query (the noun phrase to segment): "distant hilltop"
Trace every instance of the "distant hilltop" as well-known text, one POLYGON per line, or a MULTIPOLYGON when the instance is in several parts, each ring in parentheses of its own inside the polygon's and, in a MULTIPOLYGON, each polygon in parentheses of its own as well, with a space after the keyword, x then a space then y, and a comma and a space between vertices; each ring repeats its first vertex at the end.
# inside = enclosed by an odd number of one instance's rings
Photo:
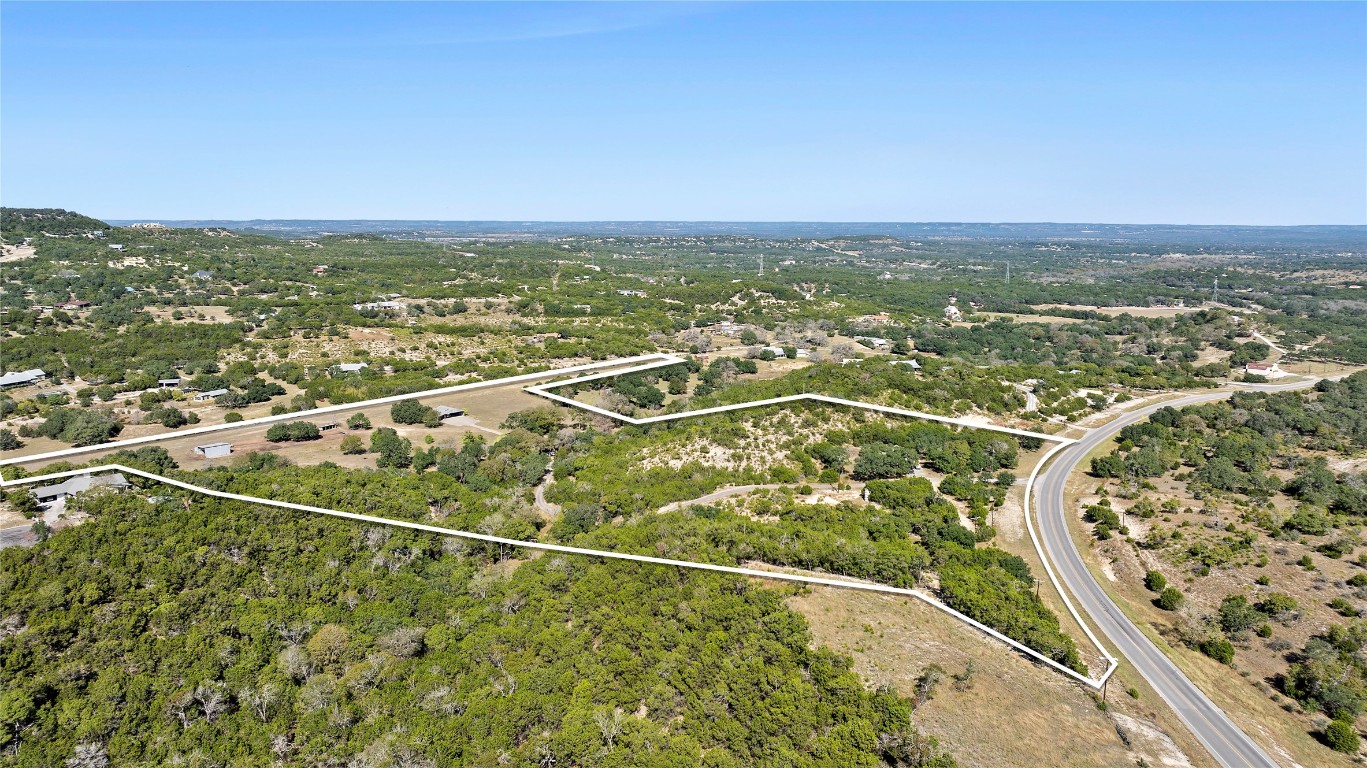
POLYGON ((0 207, 0 240, 6 243, 20 243, 26 238, 45 234, 62 236, 83 235, 111 228, 108 223, 63 209, 51 208, 22 208, 0 207))

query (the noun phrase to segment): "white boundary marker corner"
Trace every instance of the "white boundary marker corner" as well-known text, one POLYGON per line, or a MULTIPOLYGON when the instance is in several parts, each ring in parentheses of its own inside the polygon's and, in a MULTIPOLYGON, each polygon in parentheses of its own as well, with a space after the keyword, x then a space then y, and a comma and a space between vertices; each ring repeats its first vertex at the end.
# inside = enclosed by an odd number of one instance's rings
POLYGON ((1040 439, 1057 444, 1037 462, 1026 483, 1024 510, 1028 529, 1049 577, 1073 617, 1109 664, 1100 679, 1089 678, 952 608, 923 591, 872 583, 671 559, 513 539, 393 519, 219 491, 114 463, 8 480, 0 476, 0 488, 30 484, 104 471, 116 471, 216 498, 256 504, 517 547, 734 574, 742 576, 892 594, 915 598, 965 623, 1094 690, 1100 690, 1119 665, 1117 660, 1107 651, 1079 614, 1048 563, 1029 517, 1029 500, 1038 471, 1057 451, 1077 441, 1068 438, 821 395, 802 394, 637 419, 554 394, 550 389, 682 363, 686 360, 673 355, 657 353, 459 385, 420 392, 324 407, 301 413, 285 414, 52 452, 16 457, 0 461, 0 467, 68 457, 97 451, 109 451, 168 439, 242 428, 319 414, 348 410, 481 388, 522 382, 541 377, 606 368, 614 370, 525 388, 526 392, 630 424, 644 425, 731 411, 806 400, 1040 439))

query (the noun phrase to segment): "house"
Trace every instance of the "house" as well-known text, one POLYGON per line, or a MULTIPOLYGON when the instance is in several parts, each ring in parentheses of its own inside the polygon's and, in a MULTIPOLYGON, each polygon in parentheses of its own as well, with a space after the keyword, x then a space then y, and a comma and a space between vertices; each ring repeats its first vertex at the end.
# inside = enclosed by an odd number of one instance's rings
POLYGON ((913 359, 914 360, 902 360, 890 361, 891 364, 896 365, 905 365, 914 370, 920 370, 922 367, 918 361, 913 359))
POLYGON ((230 455, 232 452, 232 444, 224 442, 204 445, 194 447, 193 452, 200 455, 206 459, 218 458, 230 455))
POLYGON ((617 295, 639 297, 643 298, 647 296, 646 292, 641 290, 625 289, 620 289, 616 290, 617 295))
POLYGON ((437 415, 438 419, 443 420, 447 418, 454 417, 463 416, 465 413, 463 409, 439 405, 434 408, 437 415))
POLYGON ((328 265, 317 265, 312 269, 312 273, 316 275, 323 275, 327 273, 328 269, 328 265))
POLYGON ((1282 373, 1278 368, 1276 363, 1260 362, 1250 362, 1245 367, 1245 373, 1266 376, 1270 376, 1282 373))
POLYGON ((198 393, 193 397, 193 401, 198 402, 203 402, 213 400, 218 397, 229 394, 229 390, 225 388, 212 390, 198 393))
POLYGON ((192 274, 192 278, 199 280, 206 280, 212 278, 213 274, 211 271, 202 269, 197 271, 192 274))
POLYGON ((339 364, 333 367, 336 372, 343 373, 356 373, 368 368, 368 364, 363 362, 359 363, 345 363, 339 364))
POLYGON ((122 489, 131 486, 121 473, 116 473, 94 476, 89 474, 70 477, 60 483, 34 488, 32 492, 35 498, 40 504, 45 505, 64 500, 70 496, 87 491, 95 487, 107 487, 117 489, 122 489))
POLYGON ((0 389, 25 386, 35 383, 46 378, 47 374, 40 369, 30 369, 25 371, 0 374, 0 389))
POLYGON ((0 375, 0 389, 25 386, 29 385, 46 378, 47 374, 40 369, 30 369, 25 371, 7 373, 0 375))
POLYGON ((55 309, 72 310, 80 309, 91 306, 91 302, 80 300, 68 300, 70 301, 60 302, 54 305, 55 309))
POLYGON ((110 249, 119 252, 125 252, 125 246, 121 244, 109 244, 108 247, 110 249))
POLYGON ((158 388, 172 388, 179 387, 182 379, 178 378, 174 378, 158 379, 158 388))
POLYGON ((952 303, 943 309, 944 319, 951 322, 959 322, 963 320, 963 313, 952 303))
POLYGON ((782 358, 787 357, 783 347, 779 346, 766 346, 761 349, 762 352, 769 352, 775 355, 775 357, 782 358))
POLYGON ((879 337, 861 336, 852 337, 857 341, 864 343, 871 348, 880 350, 889 348, 891 344, 888 339, 879 337))

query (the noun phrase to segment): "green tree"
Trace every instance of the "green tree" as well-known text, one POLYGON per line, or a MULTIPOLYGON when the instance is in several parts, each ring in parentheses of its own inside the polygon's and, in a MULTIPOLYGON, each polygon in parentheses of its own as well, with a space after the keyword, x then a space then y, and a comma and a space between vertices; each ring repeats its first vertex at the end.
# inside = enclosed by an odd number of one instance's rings
POLYGON ((1162 590, 1158 597, 1155 601, 1155 605, 1161 609, 1167 611, 1176 611, 1180 609, 1184 603, 1185 599, 1181 591, 1175 587, 1169 586, 1162 590))
POLYGON ((1154 570, 1148 570, 1145 575, 1145 585, 1148 590, 1153 592, 1160 593, 1167 587, 1167 581, 1165 577, 1161 572, 1154 570))
POLYGON ((418 401, 409 399, 396 402, 391 406, 391 419, 397 424, 422 424, 431 419, 435 419, 436 415, 434 410, 418 401))
POLYGON ((1336 751, 1349 754, 1355 754, 1359 751, 1361 744, 1360 736, 1351 722, 1343 720, 1334 720, 1326 727, 1324 736, 1325 742, 1328 746, 1336 751))
POLYGON ((870 443, 861 447, 860 452, 855 461, 851 477, 858 480, 882 479, 900 477, 910 474, 916 467, 918 459, 916 453, 898 445, 882 443, 870 443))
POLYGON ((6 451, 19 449, 23 447, 24 443, 12 430, 6 429, 0 429, 0 450, 6 451))
POLYGON ((1230 641, 1222 636, 1213 636, 1201 641, 1199 648, 1202 653, 1219 662, 1227 665, 1232 663, 1235 652, 1234 647, 1230 641))

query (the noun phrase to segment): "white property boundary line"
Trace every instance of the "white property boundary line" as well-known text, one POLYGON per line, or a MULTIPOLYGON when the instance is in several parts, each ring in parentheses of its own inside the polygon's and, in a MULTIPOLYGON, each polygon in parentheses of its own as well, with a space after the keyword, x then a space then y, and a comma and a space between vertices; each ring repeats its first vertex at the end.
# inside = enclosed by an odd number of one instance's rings
MULTIPOLYGON (((631 424, 642 425, 769 405, 808 400, 1035 438, 1057 444, 1036 463, 1026 485, 1025 511, 1027 526, 1050 579, 1076 621, 1108 662, 1108 669, 1095 681, 955 610, 922 591, 877 584, 670 559, 512 539, 386 518, 214 490, 118 464, 45 474, 10 480, 0 479, 0 488, 49 481, 111 469, 209 496, 253 504, 257 504, 518 547, 735 574, 743 576, 862 590, 913 597, 971 626, 1091 688, 1099 690, 1118 666, 1118 662, 1105 648, 1078 614, 1040 549, 1040 544, 1029 519, 1029 496, 1040 468, 1055 452, 1077 441, 1062 437, 814 394, 803 394, 637 419, 550 393, 548 389, 684 363, 684 358, 658 353, 570 367, 320 408, 302 413, 310 415, 349 410, 517 382, 550 375, 612 367, 612 371, 525 388, 527 392, 631 424), (643 364, 618 370, 638 362, 643 364)), ((107 451, 168 439, 301 418, 298 412, 90 446, 17 457, 0 461, 0 467, 100 451, 107 451)))
POLYGON ((54 480, 109 470, 113 470, 216 498, 325 515, 362 522, 406 528, 423 532, 472 539, 484 542, 562 553, 606 558, 734 574, 743 576, 853 589, 912 597, 922 601, 976 628, 983 632, 1093 688, 1099 688, 1104 681, 1094 681, 1042 654, 955 610, 920 590, 893 587, 876 583, 852 581, 671 559, 513 539, 435 526, 215 490, 118 464, 109 464, 94 468, 71 470, 0 482, 0 488, 54 480))
POLYGON ((785 396, 641 418, 635 418, 584 403, 549 391, 591 381, 645 371, 687 362, 673 355, 661 354, 658 361, 628 368, 526 387, 524 391, 567 405, 585 410, 633 425, 645 425, 733 411, 801 401, 815 401, 965 427, 999 432, 1065 444, 1075 442, 1069 438, 976 422, 967 419, 950 417, 809 393, 785 396))
MULTIPOLYGON (((658 354, 631 357, 522 374, 493 380, 473 382, 406 394, 389 396, 362 401, 332 405, 300 412, 259 417, 236 422, 179 430, 173 433, 164 433, 87 446, 0 460, 0 467, 28 462, 63 458, 84 453, 122 449, 131 446, 169 439, 251 427, 263 424, 308 418, 312 416, 394 403, 404 400, 425 398, 513 383, 572 372, 633 364, 640 361, 660 358, 658 354)), ((683 362, 680 358, 670 358, 675 362, 683 362)))

